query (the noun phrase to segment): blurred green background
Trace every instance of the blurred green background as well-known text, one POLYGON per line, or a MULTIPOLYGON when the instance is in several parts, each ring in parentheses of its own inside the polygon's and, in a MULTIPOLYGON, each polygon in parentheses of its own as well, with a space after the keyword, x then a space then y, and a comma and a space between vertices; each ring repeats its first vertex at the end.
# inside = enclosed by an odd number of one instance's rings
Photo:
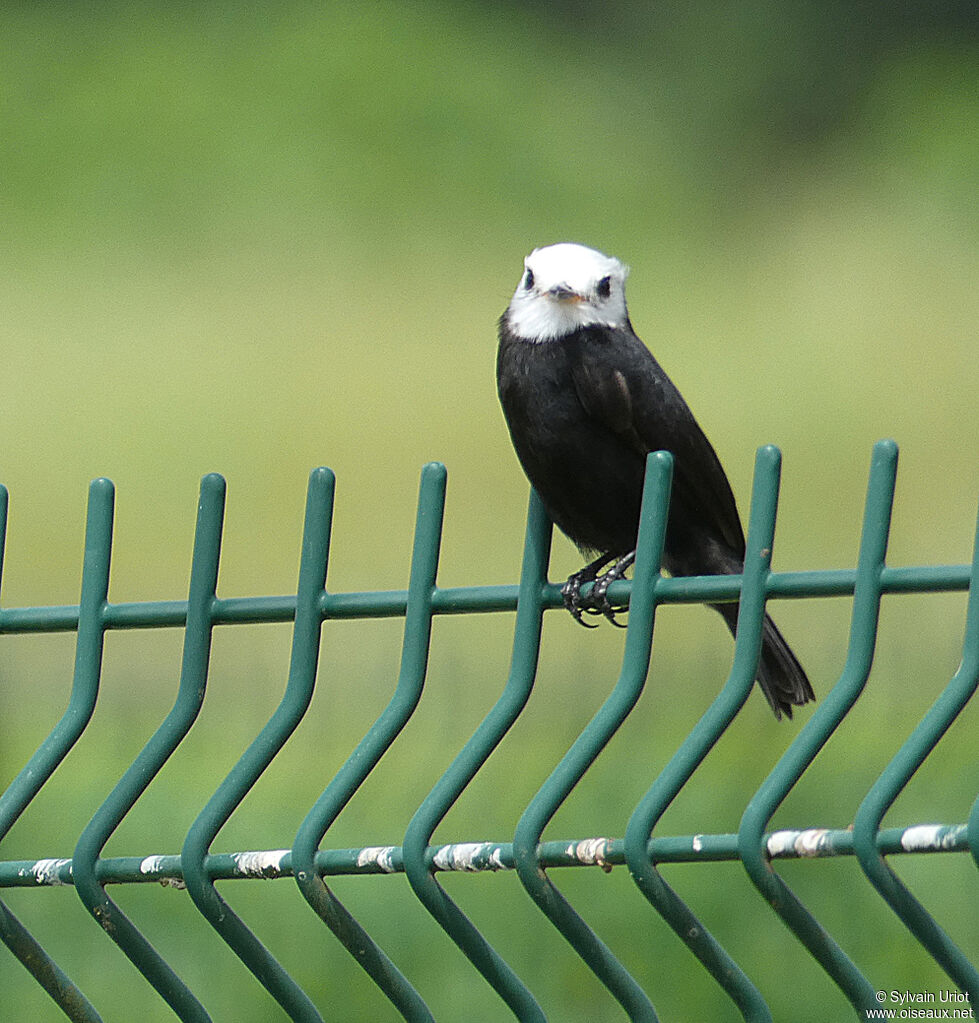
MULTIPOLYGON (((323 463, 339 476, 329 587, 370 590, 405 586, 419 468, 436 458, 450 469, 442 584, 512 583, 519 569, 527 494, 494 394, 495 324, 534 245, 577 239, 631 264, 630 310, 637 329, 682 389, 720 453, 745 512, 755 448, 771 441, 785 452, 776 569, 852 566, 871 444, 892 435, 902 447, 891 564, 957 563, 970 560, 979 485, 976 330, 979 307, 979 20, 972 2, 891 4, 446 3, 4 5, 0 17, 0 309, 2 480, 12 493, 3 596, 6 606, 77 603, 87 481, 105 474, 118 486, 111 600, 180 598, 186 589, 199 476, 214 469, 229 479, 221 595, 285 594, 294 588, 307 474, 323 463)), ((877 663, 864 697, 775 819, 775 826, 847 826, 862 795, 958 665, 964 595, 885 599, 877 663)), ((399 843, 410 815, 497 696, 508 668, 511 615, 437 621, 427 691, 408 729, 327 836, 333 847, 399 843)), ((319 688, 307 719, 215 843, 215 851, 291 846, 297 823, 386 700, 398 672, 399 622, 327 624, 319 688)), ((649 684, 639 706, 544 836, 622 835, 629 812, 724 681, 732 646, 716 615, 687 606, 661 612, 649 684)), ((208 696, 198 725, 105 849, 107 855, 177 852, 187 826, 275 706, 285 681, 288 627, 218 629, 208 696)), ((623 636, 611 627, 587 633, 561 614, 547 616, 539 682, 525 715, 436 834, 437 841, 509 839, 519 813, 615 682, 623 636)), ((101 704, 80 743, 4 843, 5 859, 71 855, 76 835, 170 707, 180 664, 180 633, 109 634, 101 704)), ((761 987, 777 1018, 803 1023, 850 1017, 842 996, 755 894, 739 865, 677 866, 665 874, 761 987)), ((556 871, 554 879, 648 989, 664 1020, 736 1020, 739 1015, 619 871, 556 871)), ((622 1013, 507 874, 446 879, 445 884, 558 1020, 618 1020, 622 1013)), ((418 987, 439 1019, 504 1020, 503 1006, 419 906, 401 877, 338 880, 335 890, 418 987)), ((398 1018, 287 881, 225 885, 222 891, 332 1020, 398 1018)), ((779 869, 879 988, 940 991, 950 984, 872 892, 854 862, 788 863, 779 869)), ((276 1021, 284 1016, 178 891, 151 886, 113 892, 219 1020, 276 1021)), ((8 902, 109 1020, 173 1018, 66 889, 10 892, 8 902)), ((742 807, 803 722, 775 723, 757 693, 662 822, 661 834, 735 830, 742 807)), ((72 672, 71 636, 6 636, 0 650, 0 784, 18 771, 63 708, 72 672)), ((963 821, 979 786, 970 707, 884 822, 963 821)), ((979 956, 975 866, 960 856, 904 858, 895 866, 966 951, 979 956)), ((824 695, 844 663, 849 604, 832 600, 781 603, 773 611, 824 695)), ((4 1019, 58 1020, 61 1014, 4 949, 0 975, 4 1019)), ((570 544, 555 539, 553 579, 579 566, 570 544)))

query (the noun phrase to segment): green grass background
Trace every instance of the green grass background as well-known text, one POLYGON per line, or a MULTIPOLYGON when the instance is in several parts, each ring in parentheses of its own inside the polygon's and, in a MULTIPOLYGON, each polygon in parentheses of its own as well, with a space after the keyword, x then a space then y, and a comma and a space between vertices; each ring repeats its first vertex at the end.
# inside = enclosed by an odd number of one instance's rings
MULTIPOLYGON (((527 492, 494 397, 495 324, 534 245, 579 239, 631 264, 630 309, 635 326, 685 393, 722 457, 745 512, 755 448, 771 441, 785 453, 776 569, 836 568, 854 564, 870 446, 885 435, 902 445, 891 564, 959 563, 970 560, 979 485, 976 332, 979 309, 979 100, 975 14, 969 5, 811 9, 806 4, 554 5, 496 4, 6 4, 0 14, 0 476, 12 494, 2 596, 6 606, 77 603, 87 481, 105 474, 118 486, 111 600, 178 599, 186 590, 199 476, 216 469, 229 480, 221 595, 288 593, 295 584, 306 475, 323 463, 339 476, 329 587, 338 590, 405 586, 419 469, 432 458, 450 468, 442 584, 511 583, 519 570, 527 492)), ((775 826, 847 826, 865 791, 959 663, 963 595, 885 599, 877 661, 865 695, 775 818, 775 826)), ((430 675, 418 713, 327 837, 337 847, 400 842, 409 816, 495 699, 507 672, 512 615, 436 621, 430 675)), ((216 841, 215 851, 288 847, 303 815, 386 700, 398 672, 398 622, 326 625, 319 687, 307 719, 216 841)), ((644 699, 544 835, 552 838, 621 835, 630 811, 723 682, 732 647, 716 616, 688 606, 663 610, 644 699)), ((285 681, 290 630, 268 626, 217 630, 209 692, 198 724, 105 849, 107 856, 178 851, 187 826, 275 706, 285 681)), ((5 859, 71 855, 77 834, 172 704, 180 658, 179 632, 109 634, 100 707, 81 741, 3 844, 5 859)), ((436 834, 436 840, 509 839, 519 813, 615 682, 623 636, 608 627, 593 634, 548 614, 538 683, 526 713, 436 834)), ((802 1023, 849 1018, 843 997, 757 896, 738 865, 667 868, 667 877, 761 987, 777 1018, 802 1023)), ((664 1020, 737 1020, 737 1012, 635 890, 625 870, 555 872, 555 880, 648 990, 664 1020)), ((445 884, 558 1020, 618 1020, 621 1012, 509 875, 446 877, 445 884)), ((416 985, 439 1019, 504 1020, 503 1006, 417 903, 402 877, 337 880, 336 891, 416 985)), ((223 892, 332 1020, 398 1018, 287 881, 224 885, 223 892)), ((788 863, 779 869, 879 988, 938 991, 950 985, 848 861, 788 863)), ((112 892, 219 1020, 270 1021, 285 1017, 178 891, 143 886, 112 892)), ((9 903, 109 1020, 173 1018, 66 888, 9 892, 9 903)), ((736 830, 742 807, 800 726, 774 723, 757 693, 668 813, 662 834, 736 830)), ((61 713, 70 683, 73 647, 69 636, 6 636, 0 648, 0 783, 12 777, 61 713)), ((979 787, 970 707, 884 822, 964 821, 979 787)), ((975 865, 959 856, 904 858, 895 866, 965 950, 979 956, 975 865)), ((839 673, 846 651, 847 601, 784 602, 773 609, 823 695, 839 673)), ((61 1014, 5 950, 0 955, 0 1013, 8 1020, 59 1020, 61 1014)), ((553 579, 578 567, 571 545, 555 539, 553 579)))

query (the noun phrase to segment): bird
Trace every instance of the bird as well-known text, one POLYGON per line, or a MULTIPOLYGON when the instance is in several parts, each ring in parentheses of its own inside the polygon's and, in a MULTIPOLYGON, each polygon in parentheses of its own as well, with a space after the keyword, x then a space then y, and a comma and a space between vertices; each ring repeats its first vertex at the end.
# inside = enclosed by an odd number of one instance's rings
MULTIPOLYGON (((518 460, 551 519, 589 561, 561 588, 565 606, 580 624, 588 625, 582 614, 603 615, 619 626, 607 594, 609 584, 623 576, 634 560, 647 453, 668 450, 674 459, 674 476, 662 565, 671 576, 741 574, 745 555, 745 538, 734 494, 716 452, 679 391, 632 328, 624 291, 629 268, 617 259, 585 245, 565 241, 534 249, 526 258, 519 283, 498 323, 497 386, 499 399, 518 460)), ((772 619, 766 613, 757 680, 777 720, 815 698, 807 674, 772 619)), ((711 604, 736 635, 738 603, 711 604)))

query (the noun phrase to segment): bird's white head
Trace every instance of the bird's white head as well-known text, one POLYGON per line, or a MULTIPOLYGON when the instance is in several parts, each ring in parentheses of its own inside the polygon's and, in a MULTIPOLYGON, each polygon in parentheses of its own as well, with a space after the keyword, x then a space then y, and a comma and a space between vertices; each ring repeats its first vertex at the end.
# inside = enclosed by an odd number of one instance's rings
POLYGON ((543 342, 564 337, 583 327, 597 325, 623 327, 629 325, 624 288, 629 269, 618 260, 588 247, 573 243, 560 243, 534 250, 524 261, 524 272, 507 310, 506 321, 512 333, 526 341, 543 342))

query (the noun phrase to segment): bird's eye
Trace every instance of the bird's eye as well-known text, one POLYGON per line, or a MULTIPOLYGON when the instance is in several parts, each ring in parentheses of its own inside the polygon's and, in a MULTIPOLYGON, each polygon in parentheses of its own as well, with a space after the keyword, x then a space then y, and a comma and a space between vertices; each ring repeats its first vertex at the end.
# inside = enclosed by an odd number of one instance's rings
POLYGON ((610 296, 611 288, 611 279, 608 275, 599 280, 596 291, 599 298, 606 299, 610 296))
POLYGON ((534 275, 531 269, 527 268, 523 283, 525 290, 531 290, 534 286, 535 280, 534 275))

